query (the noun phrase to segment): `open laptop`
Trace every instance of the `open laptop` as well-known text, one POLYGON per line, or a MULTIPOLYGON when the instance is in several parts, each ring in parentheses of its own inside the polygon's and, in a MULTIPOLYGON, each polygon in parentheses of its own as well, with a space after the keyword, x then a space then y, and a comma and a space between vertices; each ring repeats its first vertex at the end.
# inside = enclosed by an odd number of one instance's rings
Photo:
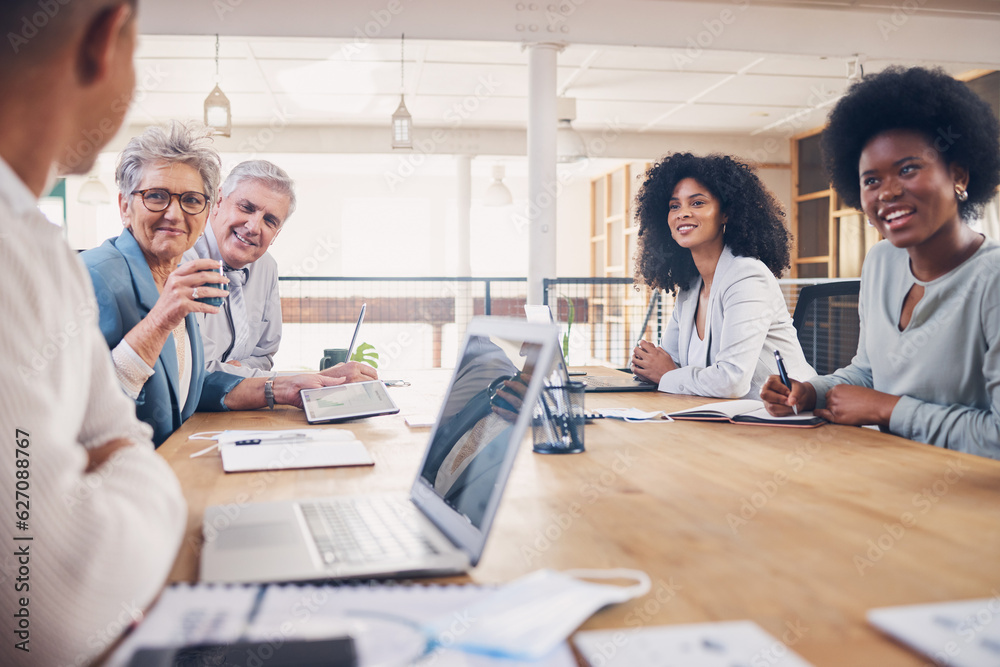
MULTIPOLYGON (((606 376, 589 373, 584 377, 575 378, 585 384, 585 392, 591 393, 612 392, 655 391, 658 386, 636 376, 619 372, 606 376)), ((555 323, 549 305, 529 305, 524 306, 527 321, 538 323, 555 323)), ((557 331, 557 344, 558 356, 556 362, 556 369, 565 380, 569 379, 570 374, 558 338, 557 331)))
POLYGON ((531 419, 544 379, 549 375, 555 355, 556 327, 483 316, 470 322, 454 372, 408 497, 339 496, 316 499, 207 507, 203 520, 204 544, 201 556, 201 580, 220 582, 298 581, 386 576, 440 575, 464 572, 479 562, 518 449, 531 419))

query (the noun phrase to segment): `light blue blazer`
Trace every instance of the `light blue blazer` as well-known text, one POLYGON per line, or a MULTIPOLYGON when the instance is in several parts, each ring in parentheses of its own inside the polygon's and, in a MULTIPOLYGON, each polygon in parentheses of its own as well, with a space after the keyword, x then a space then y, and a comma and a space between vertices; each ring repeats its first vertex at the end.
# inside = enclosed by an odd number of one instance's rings
POLYGON ((790 377, 803 381, 813 377, 815 373, 804 357, 788 310, 776 279, 763 262, 757 259, 733 255, 729 248, 725 247, 717 265, 708 304, 705 357, 689 359, 690 338, 695 334, 695 320, 702 280, 698 277, 690 287, 679 292, 671 318, 660 344, 680 368, 664 374, 659 383, 659 391, 719 398, 759 398, 760 389, 769 375, 778 373, 773 351, 779 349, 790 377))
MULTIPOLYGON (((192 371, 190 388, 184 406, 179 405, 179 378, 175 343, 170 333, 154 367, 154 373, 147 381, 136 400, 136 416, 151 425, 154 431, 153 440, 157 448, 196 411, 226 411, 224 399, 230 390, 244 378, 223 372, 205 373, 202 344, 196 317, 193 313, 186 316, 186 324, 192 351, 192 371)), ((88 269, 94 286, 99 308, 99 325, 110 349, 114 349, 128 332, 151 311, 159 296, 152 274, 140 247, 127 228, 119 237, 107 240, 99 247, 81 253, 81 257, 88 269)))

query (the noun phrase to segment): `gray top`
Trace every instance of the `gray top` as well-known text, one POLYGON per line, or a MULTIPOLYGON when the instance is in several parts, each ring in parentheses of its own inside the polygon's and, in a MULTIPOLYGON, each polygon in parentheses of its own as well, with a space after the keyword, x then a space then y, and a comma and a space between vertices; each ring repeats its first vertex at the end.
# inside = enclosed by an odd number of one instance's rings
POLYGON ((930 282, 919 281, 911 274, 907 252, 883 240, 873 247, 863 265, 859 306, 861 329, 858 350, 851 364, 831 375, 810 379, 817 392, 817 407, 825 407, 825 393, 836 384, 847 383, 901 396, 891 415, 889 430, 896 435, 945 448, 1000 459, 1000 288, 1000 243, 987 239, 972 257, 948 273, 930 282), (897 329, 904 298, 915 283, 926 289, 904 332, 897 329))
MULTIPOLYGON (((249 340, 255 345, 251 356, 238 359, 242 366, 238 367, 225 363, 233 358, 231 354, 234 332, 228 298, 217 314, 197 314, 203 342, 206 372, 223 371, 244 377, 270 376, 274 355, 278 349, 281 336, 282 321, 276 261, 266 252, 262 257, 247 266, 248 276, 243 288, 244 301, 248 318, 249 340)), ((184 262, 199 258, 221 259, 214 233, 209 222, 204 233, 184 256, 184 262)))
POLYGON ((779 350, 791 377, 811 377, 816 373, 805 359, 779 285, 770 270, 758 259, 734 255, 726 246, 717 265, 709 298, 705 338, 699 359, 690 358, 690 339, 695 333, 695 319, 702 282, 699 277, 690 288, 679 292, 671 319, 660 344, 680 368, 663 374, 659 384, 659 391, 723 398, 760 398, 759 393, 768 376, 778 373, 773 351, 779 350))

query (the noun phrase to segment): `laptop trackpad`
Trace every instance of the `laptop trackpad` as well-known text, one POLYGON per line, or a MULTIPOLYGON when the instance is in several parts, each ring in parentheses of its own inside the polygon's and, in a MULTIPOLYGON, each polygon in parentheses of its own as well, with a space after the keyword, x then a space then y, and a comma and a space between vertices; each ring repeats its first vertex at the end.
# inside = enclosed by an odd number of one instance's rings
POLYGON ((293 545, 299 542, 301 534, 297 526, 286 522, 262 522, 243 525, 231 526, 225 530, 221 531, 216 539, 218 548, 222 550, 235 549, 239 550, 252 549, 265 549, 293 545))

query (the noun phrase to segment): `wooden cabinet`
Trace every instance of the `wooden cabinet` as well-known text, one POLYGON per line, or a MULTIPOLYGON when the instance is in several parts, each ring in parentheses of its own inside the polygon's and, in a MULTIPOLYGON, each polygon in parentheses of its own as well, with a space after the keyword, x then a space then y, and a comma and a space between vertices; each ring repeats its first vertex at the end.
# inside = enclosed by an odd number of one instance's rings
POLYGON ((842 278, 859 277, 863 260, 868 251, 880 238, 878 232, 868 224, 862 212, 845 206, 828 181, 822 162, 820 143, 822 127, 792 138, 792 193, 791 230, 793 238, 791 277, 803 279, 820 278, 842 278))

